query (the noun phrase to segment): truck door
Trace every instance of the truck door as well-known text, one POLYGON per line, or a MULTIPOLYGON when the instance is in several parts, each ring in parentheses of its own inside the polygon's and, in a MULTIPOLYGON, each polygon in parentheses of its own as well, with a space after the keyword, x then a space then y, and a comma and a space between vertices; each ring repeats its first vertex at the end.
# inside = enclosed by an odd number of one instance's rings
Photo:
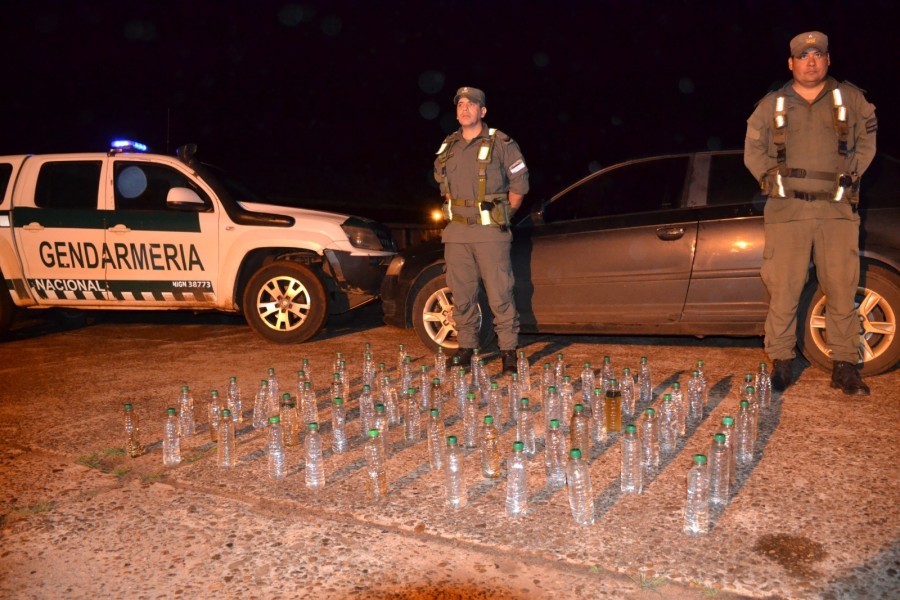
POLYGON ((41 305, 80 306, 102 305, 107 299, 105 284, 103 248, 105 233, 105 214, 99 208, 104 201, 100 184, 104 163, 103 156, 96 159, 65 159, 58 157, 30 157, 15 191, 15 205, 10 212, 18 250, 27 274, 26 280, 36 301, 41 305))
POLYGON ((112 160, 112 205, 107 217, 106 242, 111 257, 106 264, 106 279, 111 298, 122 305, 181 308, 214 308, 218 292, 218 246, 217 215, 209 196, 193 178, 171 165, 143 160, 137 156, 123 154, 112 160), (204 201, 204 205, 185 210, 169 208, 166 201, 169 190, 177 187, 192 188, 204 201))

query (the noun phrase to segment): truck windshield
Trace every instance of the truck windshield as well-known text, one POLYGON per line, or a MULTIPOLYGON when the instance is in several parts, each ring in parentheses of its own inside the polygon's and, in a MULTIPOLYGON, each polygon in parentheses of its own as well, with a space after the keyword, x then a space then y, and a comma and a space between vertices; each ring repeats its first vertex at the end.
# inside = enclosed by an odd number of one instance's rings
POLYGON ((192 165, 201 177, 205 181, 215 190, 217 196, 228 201, 236 202, 240 204, 247 203, 266 203, 265 198, 231 176, 221 168, 204 163, 192 165))

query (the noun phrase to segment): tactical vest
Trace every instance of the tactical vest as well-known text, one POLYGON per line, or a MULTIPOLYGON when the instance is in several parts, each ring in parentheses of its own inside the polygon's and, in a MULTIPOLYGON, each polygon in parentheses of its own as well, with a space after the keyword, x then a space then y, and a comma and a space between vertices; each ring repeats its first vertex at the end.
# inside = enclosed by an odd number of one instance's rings
POLYGON ((467 224, 478 224, 497 227, 505 229, 509 222, 508 199, 507 194, 486 194, 486 172, 491 160, 497 129, 489 128, 488 137, 481 140, 477 153, 478 173, 478 181, 477 196, 475 200, 452 199, 450 192, 450 188, 447 176, 446 164, 449 159, 453 147, 459 138, 454 134, 447 136, 436 153, 441 166, 441 188, 446 191, 442 196, 444 202, 442 209, 445 218, 467 224), (477 207, 479 212, 479 218, 469 218, 453 214, 452 206, 477 207), (482 205, 486 202, 493 202, 493 206, 489 209, 485 209, 482 205))
MULTIPOLYGON (((785 107, 785 96, 776 97, 773 119, 773 140, 776 150, 777 166, 770 170, 775 177, 774 188, 779 197, 786 197, 782 177, 807 178, 835 181, 836 189, 835 195, 794 192, 795 196, 808 200, 823 199, 841 201, 844 197, 845 191, 850 187, 850 202, 854 202, 856 190, 854 184, 857 180, 851 174, 813 171, 800 168, 789 168, 786 164, 787 113, 785 107)), ((847 120, 847 109, 843 104, 840 88, 836 87, 832 90, 833 108, 833 126, 838 137, 838 153, 845 158, 848 154, 849 126, 847 120)))

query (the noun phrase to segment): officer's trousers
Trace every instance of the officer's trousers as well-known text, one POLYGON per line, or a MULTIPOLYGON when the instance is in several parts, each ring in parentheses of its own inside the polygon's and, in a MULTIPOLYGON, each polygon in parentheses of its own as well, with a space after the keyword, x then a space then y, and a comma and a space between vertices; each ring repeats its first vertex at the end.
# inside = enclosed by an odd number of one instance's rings
POLYGON ((808 267, 811 254, 815 265, 819 285, 826 297, 826 337, 832 360, 857 363, 859 358, 859 323, 854 301, 859 279, 860 266, 858 245, 860 221, 844 219, 805 219, 781 223, 766 223, 765 228, 765 245, 761 275, 771 297, 765 327, 765 351, 771 359, 789 359, 795 356, 799 300, 808 277, 808 267))
POLYGON ((447 281, 453 294, 454 318, 457 329, 459 346, 465 348, 477 348, 479 344, 478 301, 479 281, 483 282, 493 316, 495 330, 501 350, 515 350, 518 343, 519 320, 513 296, 514 277, 511 262, 509 240, 471 243, 445 243, 444 252, 447 269, 447 281))

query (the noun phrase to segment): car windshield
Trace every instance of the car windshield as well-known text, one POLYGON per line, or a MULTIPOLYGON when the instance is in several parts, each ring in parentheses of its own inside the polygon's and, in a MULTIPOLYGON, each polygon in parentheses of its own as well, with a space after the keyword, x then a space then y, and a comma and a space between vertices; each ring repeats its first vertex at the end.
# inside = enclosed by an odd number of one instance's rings
POLYGON ((220 198, 224 197, 240 204, 247 203, 265 203, 266 199, 261 195, 232 177, 225 171, 219 167, 205 163, 192 165, 204 180, 212 187, 220 198))

